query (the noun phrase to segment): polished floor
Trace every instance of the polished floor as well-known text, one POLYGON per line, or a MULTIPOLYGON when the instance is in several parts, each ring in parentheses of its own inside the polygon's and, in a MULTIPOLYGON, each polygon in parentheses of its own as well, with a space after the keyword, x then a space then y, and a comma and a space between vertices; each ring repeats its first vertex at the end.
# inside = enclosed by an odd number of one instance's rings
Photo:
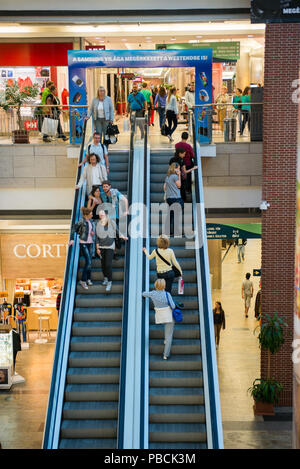
MULTIPOLYGON (((226 315, 226 328, 221 335, 220 347, 217 351, 224 443, 226 449, 281 449, 291 448, 291 421, 264 421, 262 417, 254 417, 251 397, 246 393, 255 378, 259 376, 259 350, 257 340, 253 332, 257 324, 253 313, 254 301, 251 306, 248 319, 244 318, 241 294, 241 284, 246 272, 260 267, 260 240, 248 240, 244 263, 238 264, 236 250, 232 248, 225 259, 222 270, 223 276, 222 289, 212 291, 213 301, 221 301, 226 315)), ((48 344, 34 344, 35 335, 31 336, 30 349, 18 353, 16 371, 26 379, 25 383, 12 386, 11 391, 0 391, 0 441, 4 449, 41 449, 54 350, 54 336, 48 344)), ((256 295, 260 278, 256 277, 253 281, 256 295)))

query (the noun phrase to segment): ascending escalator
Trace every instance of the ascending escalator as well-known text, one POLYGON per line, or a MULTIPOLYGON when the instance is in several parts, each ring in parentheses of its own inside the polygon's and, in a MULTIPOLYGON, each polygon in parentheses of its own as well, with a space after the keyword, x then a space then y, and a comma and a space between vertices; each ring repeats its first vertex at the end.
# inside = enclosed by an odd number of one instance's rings
MULTIPOLYGON (((206 434, 204 398, 199 320, 196 264, 193 240, 185 237, 179 238, 171 238, 170 246, 174 251, 176 257, 184 273, 184 297, 177 295, 177 281, 173 283, 172 295, 175 301, 184 302, 184 318, 182 323, 175 325, 171 355, 170 360, 162 360, 163 348, 163 326, 155 324, 153 304, 150 308, 150 346, 149 369, 149 449, 186 448, 201 449, 207 447, 206 434)), ((150 197, 151 203, 163 203, 163 187, 164 179, 168 169, 168 163, 174 152, 169 151, 150 152, 150 197)), ((150 289, 153 289, 156 278, 155 262, 150 262, 150 289)), ((190 203, 185 209, 188 214, 188 231, 192 231, 192 207, 190 203)), ((152 250, 156 248, 156 238, 151 238, 150 245, 152 250)), ((160 233, 162 224, 162 216, 159 220, 160 233)))
MULTIPOLYGON (((118 417, 120 405, 119 393, 120 367, 123 343, 123 321, 126 298, 126 289, 123 284, 126 279, 124 273, 128 268, 127 244, 121 250, 119 259, 113 261, 113 283, 111 291, 108 295, 102 285, 103 277, 100 258, 94 258, 92 264, 92 285, 86 291, 78 283, 82 276, 83 260, 79 258, 79 245, 78 238, 68 252, 56 346, 43 445, 44 449, 109 448, 118 448, 118 417)), ((109 178, 113 187, 117 188, 130 199, 131 187, 130 169, 131 151, 110 152, 110 171, 109 178)), ((72 225, 79 220, 80 208, 85 202, 84 187, 75 193, 72 217, 72 225)), ((79 160, 82 161, 84 154, 84 138, 79 160)), ((81 169, 79 169, 77 176, 78 182, 81 169)))
MULTIPOLYGON (((68 369, 59 448, 117 448, 117 440, 118 410, 119 392, 120 361, 124 273, 124 258, 125 248, 119 251, 120 259, 113 261, 113 282, 111 294, 105 294, 105 288, 102 284, 103 278, 100 259, 93 259, 92 266, 92 279, 93 285, 87 290, 77 284, 68 369)), ((120 153, 110 152, 110 182, 127 196, 128 158, 128 152, 120 153)), ((84 261, 80 258, 78 280, 81 278, 84 261)))

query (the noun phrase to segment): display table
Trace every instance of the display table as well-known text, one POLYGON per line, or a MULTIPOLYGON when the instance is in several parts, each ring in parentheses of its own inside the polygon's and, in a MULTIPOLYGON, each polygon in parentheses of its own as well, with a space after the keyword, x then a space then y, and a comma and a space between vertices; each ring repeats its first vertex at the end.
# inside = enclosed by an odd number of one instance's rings
POLYGON ((58 315, 57 311, 55 307, 40 307, 38 306, 34 307, 32 306, 27 308, 27 324, 28 330, 39 330, 39 327, 40 328, 38 315, 33 312, 36 310, 42 309, 48 313, 52 313, 50 315, 50 329, 53 330, 57 330, 58 319, 58 315))

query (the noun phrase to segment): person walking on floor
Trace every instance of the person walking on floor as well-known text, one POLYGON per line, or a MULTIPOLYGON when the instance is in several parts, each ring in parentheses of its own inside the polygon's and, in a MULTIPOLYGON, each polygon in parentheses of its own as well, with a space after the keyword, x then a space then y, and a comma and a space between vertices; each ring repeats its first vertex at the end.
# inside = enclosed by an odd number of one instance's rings
POLYGON ((236 88, 235 93, 235 94, 232 99, 233 107, 234 108, 233 115, 238 117, 239 127, 239 133, 241 133, 242 125, 242 114, 241 110, 242 102, 242 91, 240 88, 236 88))
POLYGON ((183 277, 182 276, 182 270, 175 256, 173 249, 170 248, 170 242, 168 237, 164 235, 160 235, 157 240, 157 249, 153 250, 149 256, 147 249, 143 247, 143 251, 150 261, 155 258, 156 262, 157 278, 166 280, 166 291, 171 293, 172 289, 172 285, 176 274, 173 269, 173 265, 178 270, 179 276, 183 277))
POLYGON ((178 114, 179 114, 176 95, 177 90, 176 87, 171 87, 168 93, 168 97, 166 103, 166 118, 168 122, 168 137, 170 142, 173 142, 172 134, 173 134, 177 127, 178 121, 178 114))
POLYGON ((236 245, 238 249, 237 253, 238 259, 238 263, 241 263, 241 258, 244 262, 245 258, 245 247, 247 243, 247 239, 242 239, 238 238, 240 239, 235 240, 235 247, 236 245))
POLYGON ((220 338, 220 332, 222 328, 225 329, 225 314, 221 304, 218 300, 215 304, 215 308, 213 309, 214 321, 215 338, 216 348, 217 349, 219 348, 220 338))
POLYGON ((242 102, 241 110, 242 116, 242 126, 240 131, 240 135, 243 136, 243 133, 245 129, 246 123, 248 124, 248 130, 250 133, 250 113, 251 105, 250 107, 251 97, 251 89, 249 86, 244 89, 243 94, 241 98, 242 102))
POLYGON ((151 112, 153 108, 153 101, 152 92, 148 89, 147 88, 148 85, 147 82, 143 82, 142 85, 141 93, 143 94, 147 103, 148 115, 148 124, 150 125, 151 116, 151 112))
POLYGON ((100 159, 98 155, 94 154, 89 154, 87 157, 88 164, 84 167, 79 181, 75 188, 77 191, 83 184, 86 180, 86 185, 87 197, 91 192, 94 185, 100 187, 106 178, 106 172, 104 166, 100 164, 100 159))
POLYGON ((101 85, 98 89, 97 95, 92 101, 87 115, 85 119, 88 120, 92 116, 95 129, 100 135, 100 142, 98 143, 103 143, 108 125, 109 123, 113 124, 114 116, 114 111, 112 99, 106 95, 106 89, 101 85))
POLYGON ((69 246, 73 246, 74 242, 73 238, 75 233, 79 234, 80 255, 84 257, 85 263, 82 274, 82 280, 79 282, 82 287, 87 290, 89 286, 93 285, 91 278, 92 253, 93 247, 93 237, 95 234, 95 226, 93 221, 91 220, 92 216, 92 210, 86 207, 81 207, 82 217, 72 228, 71 233, 71 238, 69 242, 69 246))
POLYGON ((155 322, 158 324, 164 324, 164 346, 163 359, 166 360, 169 358, 171 349, 175 321, 174 321, 171 308, 173 309, 175 308, 175 304, 171 295, 171 294, 166 291, 166 281, 162 278, 157 279, 154 285, 156 289, 149 292, 143 292, 142 295, 146 298, 150 298, 154 304, 155 314, 155 322))
POLYGON ((253 285, 252 281, 250 281, 251 274, 250 273, 246 273, 246 279, 243 281, 242 286, 241 293, 242 295, 242 299, 244 299, 245 309, 245 317, 248 318, 248 312, 250 307, 251 301, 252 296, 253 298, 253 285))
MULTIPOLYGON (((109 217, 104 210, 99 210, 99 221, 96 227, 96 250, 99 257, 101 254, 101 262, 104 279, 102 285, 106 287, 106 292, 110 292, 112 287, 112 264, 115 248, 115 241, 118 230, 116 222, 109 217)), ((129 239, 120 234, 119 235, 122 239, 126 240, 129 239)))
POLYGON ((154 109, 156 97, 158 93, 158 91, 157 87, 152 87, 152 97, 153 105, 151 111, 150 122, 149 126, 150 125, 154 126, 155 108, 154 109))
POLYGON ((164 125, 165 119, 166 107, 167 93, 165 87, 161 86, 160 86, 154 102, 154 107, 156 107, 159 115, 159 119, 160 131, 162 128, 163 123, 164 125))
POLYGON ((144 125, 145 123, 143 118, 147 109, 147 102, 143 94, 138 89, 138 84, 133 82, 132 91, 128 97, 127 114, 130 114, 130 121, 132 124, 132 113, 135 112, 136 118, 136 124, 139 128, 141 133, 141 139, 143 139, 145 134, 144 125))

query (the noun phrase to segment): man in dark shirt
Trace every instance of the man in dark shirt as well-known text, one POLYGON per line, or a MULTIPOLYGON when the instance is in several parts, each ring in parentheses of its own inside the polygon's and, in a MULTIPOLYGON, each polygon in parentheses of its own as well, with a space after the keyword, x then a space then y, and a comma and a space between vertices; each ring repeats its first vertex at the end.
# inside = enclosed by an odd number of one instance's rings
POLYGON ((180 147, 177 147, 175 151, 175 155, 170 159, 169 164, 170 165, 173 163, 178 163, 180 167, 181 171, 181 196, 184 202, 186 202, 186 181, 187 177, 193 170, 197 169, 197 166, 193 166, 193 168, 188 169, 187 170, 186 165, 184 160, 186 152, 184 148, 180 147))

